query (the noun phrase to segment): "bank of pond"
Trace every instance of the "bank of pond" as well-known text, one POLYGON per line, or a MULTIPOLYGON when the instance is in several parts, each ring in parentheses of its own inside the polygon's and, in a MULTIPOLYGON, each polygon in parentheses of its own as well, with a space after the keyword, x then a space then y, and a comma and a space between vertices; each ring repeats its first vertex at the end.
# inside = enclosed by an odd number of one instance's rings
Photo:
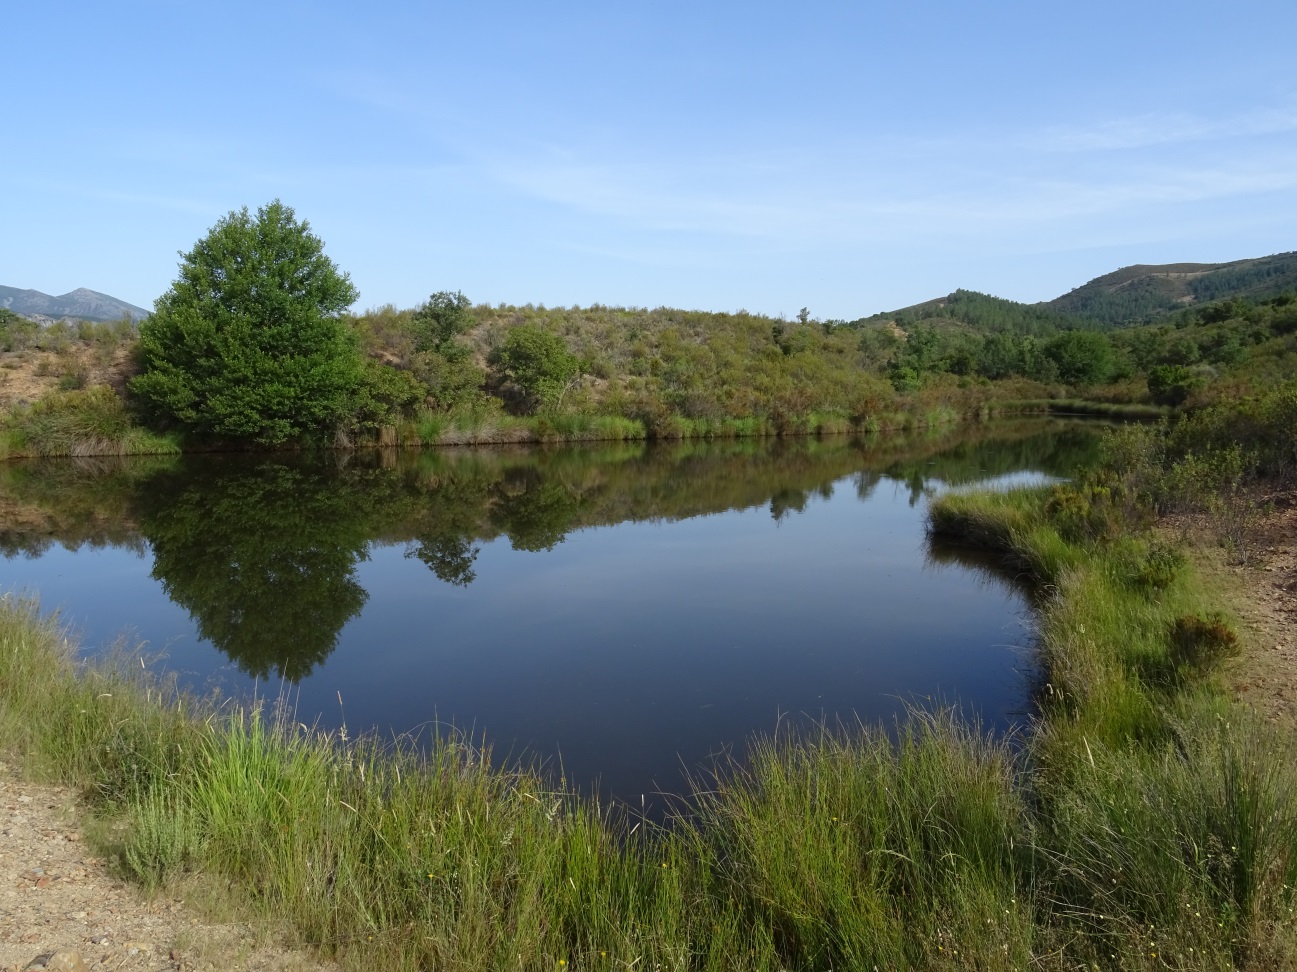
MULTIPOLYGON (((141 673, 129 645, 80 666, 63 628, 15 594, 0 603, 0 726, 29 769, 84 787, 100 812, 125 824, 115 855, 145 885, 216 877, 255 912, 289 922, 299 936, 352 967, 544 969, 1135 968, 1280 968, 1297 957, 1291 922, 1297 873, 1297 777, 1288 744, 1227 702, 1214 675, 1236 643, 1226 610, 1189 565, 1142 536, 1094 537, 1047 483, 1095 468, 1099 450, 1093 426, 1037 420, 883 440, 819 440, 336 457, 323 464, 277 458, 6 466, 0 476, 6 562, 55 604, 93 573, 109 601, 132 596, 132 559, 192 625, 195 644, 276 689, 264 703, 207 704, 192 693, 198 656, 177 641, 162 668, 141 673), (493 723, 407 726, 356 715, 347 693, 398 656, 373 654, 392 641, 413 645, 396 677, 429 696, 463 664, 485 683, 516 682, 503 704, 570 720, 583 695, 607 696, 603 727, 624 748, 645 735, 713 731, 713 759, 690 758, 674 796, 645 816, 622 785, 610 800, 560 751, 487 752, 493 723), (829 704, 715 720, 689 689, 708 680, 716 701, 762 695, 751 674, 766 671, 787 687, 809 666, 829 704), (602 656, 567 641, 582 628, 630 665, 555 700, 549 693, 602 656), (513 650, 499 655, 460 640, 515 602, 523 610, 513 650), (310 684, 349 654, 343 711, 311 713, 310 684), (424 639, 382 625, 398 602, 423 604, 424 639), (686 699, 654 712, 606 692, 648 679, 635 698, 686 699), (347 644, 347 631, 382 599, 368 643, 347 644), (690 668, 703 644, 737 635, 744 640, 690 668), (931 644, 882 645, 917 626, 931 644), (701 624, 698 643, 674 652, 671 639, 701 624), (928 680, 895 680, 913 658, 928 680), (456 615, 480 589, 491 607, 456 615), (367 574, 385 558, 404 570, 367 574), (872 615, 894 622, 859 634, 872 615)), ((64 614, 89 628, 89 602, 64 614)))

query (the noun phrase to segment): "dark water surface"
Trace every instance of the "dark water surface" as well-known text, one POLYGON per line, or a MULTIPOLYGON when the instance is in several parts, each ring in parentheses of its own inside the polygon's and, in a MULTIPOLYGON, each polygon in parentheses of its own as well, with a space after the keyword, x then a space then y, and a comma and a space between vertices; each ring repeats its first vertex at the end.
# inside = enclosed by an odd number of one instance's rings
POLYGON ((949 486, 1067 476, 1093 459, 1098 428, 1093 424, 1040 419, 907 437, 432 451, 323 457, 213 456, 181 459, 0 464, 0 590, 31 590, 73 625, 93 652, 123 637, 165 654, 158 664, 198 691, 290 693, 301 721, 393 733, 446 722, 486 737, 497 752, 543 756, 573 784, 638 802, 642 792, 681 789, 681 772, 787 718, 890 720, 915 698, 956 701, 1000 728, 1020 719, 1028 706, 1026 602, 1010 583, 952 551, 932 548, 924 536, 925 497, 949 486))

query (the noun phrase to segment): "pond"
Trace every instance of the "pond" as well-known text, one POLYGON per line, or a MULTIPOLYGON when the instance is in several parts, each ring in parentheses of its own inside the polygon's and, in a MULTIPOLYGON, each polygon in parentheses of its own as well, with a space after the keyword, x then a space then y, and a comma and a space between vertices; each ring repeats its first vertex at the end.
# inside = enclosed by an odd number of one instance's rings
POLYGON ((301 722, 393 734, 453 727, 490 743, 497 759, 538 758, 571 785, 639 804, 642 794, 683 789, 683 775, 786 721, 893 721, 910 703, 955 704, 999 730, 1027 717, 1032 683, 1028 602, 1010 580, 924 536, 926 497, 946 488, 1064 478, 1095 459, 1098 425, 1078 421, 1036 419, 969 426, 942 433, 842 438, 290 455, 215 455, 168 459, 21 462, 0 465, 0 590, 37 592, 45 610, 57 608, 91 653, 124 641, 194 691, 286 698, 301 722))

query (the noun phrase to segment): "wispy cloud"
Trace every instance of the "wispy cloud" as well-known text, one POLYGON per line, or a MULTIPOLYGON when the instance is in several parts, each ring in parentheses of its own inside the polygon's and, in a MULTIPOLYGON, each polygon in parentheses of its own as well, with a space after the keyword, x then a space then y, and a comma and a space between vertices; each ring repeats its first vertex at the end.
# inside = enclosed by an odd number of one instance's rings
POLYGON ((210 200, 194 197, 169 195, 67 182, 27 178, 18 175, 10 180, 10 184, 46 193, 94 199, 107 202, 122 203, 138 206, 204 215, 210 215, 218 206, 210 200))
POLYGON ((832 162, 809 156, 779 162, 731 159, 652 164, 568 162, 553 158, 496 160, 489 167, 492 176, 516 191, 564 208, 609 220, 630 229, 784 241, 800 245, 808 239, 865 240, 885 234, 974 233, 1021 230, 1042 224, 1290 190, 1297 186, 1297 145, 1261 154, 1239 153, 1230 157, 1181 163, 1150 161, 1070 170, 1027 162, 1014 167, 1000 156, 980 159, 939 154, 904 172, 890 170, 876 158, 842 158, 832 162))
POLYGON ((1220 141, 1297 132, 1297 107, 1289 105, 1253 111, 1224 118, 1213 118, 1180 111, 1143 115, 1112 120, 1089 126, 1052 126, 1025 136, 1020 143, 1024 148, 1045 152, 1106 152, 1200 142, 1220 141))

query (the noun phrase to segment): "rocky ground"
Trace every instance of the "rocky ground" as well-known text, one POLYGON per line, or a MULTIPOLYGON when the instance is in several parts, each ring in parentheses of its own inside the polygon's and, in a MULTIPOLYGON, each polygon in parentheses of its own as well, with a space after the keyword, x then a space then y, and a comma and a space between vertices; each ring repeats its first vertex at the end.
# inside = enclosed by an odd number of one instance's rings
MULTIPOLYGON (((62 788, 23 782, 0 763, 0 972, 44 967, 52 954, 66 949, 78 953, 85 969, 97 972, 143 972, 193 970, 246 970, 258 972, 302 972, 334 969, 304 953, 278 946, 269 932, 241 922, 213 922, 183 900, 163 895, 151 898, 115 877, 107 862, 92 852, 79 825, 85 816, 74 794, 62 788)), ((76 968, 59 957, 48 968, 76 968)))

